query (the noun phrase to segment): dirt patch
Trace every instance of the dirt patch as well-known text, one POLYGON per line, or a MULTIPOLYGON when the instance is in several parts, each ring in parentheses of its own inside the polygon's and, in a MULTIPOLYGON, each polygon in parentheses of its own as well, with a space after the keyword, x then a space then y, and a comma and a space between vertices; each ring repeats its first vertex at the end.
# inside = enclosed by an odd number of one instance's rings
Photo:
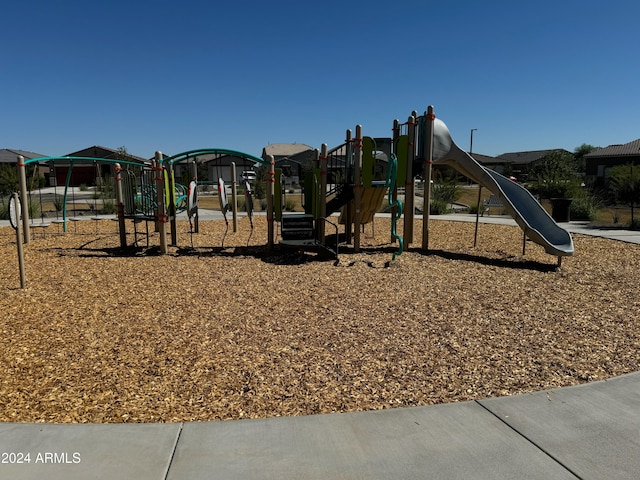
MULTIPOLYGON (((389 244, 389 220, 379 219, 365 229, 363 252, 353 255, 346 246, 339 262, 317 260, 316 255, 280 251, 265 253, 266 222, 259 218, 251 236, 247 219, 242 218, 238 232, 226 234, 223 221, 200 222, 200 233, 190 238, 187 223, 180 223, 179 248, 170 246, 170 255, 157 256, 158 234, 151 234, 149 250, 144 237, 139 237, 140 248, 119 252, 115 221, 81 222, 64 235, 56 234, 54 225, 25 248, 28 289, 20 290, 13 230, 0 228, 0 312, 0 422, 162 422, 249 418, 368 410, 459 401, 520 393, 602 379, 639 370, 640 329, 637 281, 640 276, 640 247, 608 240, 575 236, 575 255, 564 260, 561 271, 554 270, 556 260, 530 241, 522 258, 522 231, 512 227, 480 225, 478 248, 472 248, 474 224, 434 221, 431 226, 431 253, 427 255, 411 248, 390 263, 396 245, 389 244)), ((416 246, 420 246, 420 224, 416 224, 416 246)))

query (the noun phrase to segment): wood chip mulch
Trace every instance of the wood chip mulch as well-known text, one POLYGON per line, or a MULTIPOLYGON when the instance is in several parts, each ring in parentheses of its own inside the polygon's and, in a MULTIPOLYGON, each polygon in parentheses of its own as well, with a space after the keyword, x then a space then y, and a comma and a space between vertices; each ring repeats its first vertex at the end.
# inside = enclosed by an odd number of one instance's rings
POLYGON ((158 256, 158 234, 151 233, 149 249, 143 236, 138 237, 140 247, 121 253, 114 221, 81 221, 61 235, 51 226, 25 246, 27 289, 20 289, 14 231, 8 227, 0 228, 0 422, 167 422, 270 417, 381 409, 459 401, 514 394, 605 379, 639 369, 640 333, 638 282, 640 275, 640 246, 575 235, 575 255, 564 259, 561 270, 555 271, 556 260, 530 241, 522 257, 522 231, 513 227, 480 225, 478 246, 472 249, 474 224, 434 221, 430 225, 431 254, 419 252, 421 223, 416 222, 415 244, 392 262, 391 257, 397 246, 389 243, 389 220, 379 219, 366 227, 360 254, 345 246, 338 263, 318 258, 316 254, 282 251, 266 253, 266 221, 258 217, 251 237, 247 218, 240 219, 238 232, 225 235, 224 221, 200 222, 200 233, 190 236, 187 222, 180 223, 179 247, 170 247, 170 255, 158 256))

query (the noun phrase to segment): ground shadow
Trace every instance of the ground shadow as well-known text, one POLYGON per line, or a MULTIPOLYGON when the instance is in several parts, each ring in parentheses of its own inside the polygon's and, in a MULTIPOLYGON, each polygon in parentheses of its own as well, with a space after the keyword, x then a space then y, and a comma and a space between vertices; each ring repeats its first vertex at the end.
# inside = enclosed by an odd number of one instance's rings
POLYGON ((460 252, 453 252, 442 250, 430 250, 426 252, 416 249, 410 250, 425 255, 431 255, 440 257, 449 260, 465 261, 477 263, 484 265, 502 268, 526 270, 531 270, 543 272, 552 272, 557 270, 557 264, 549 264, 531 260, 519 260, 514 257, 509 259, 505 258, 492 258, 460 252))

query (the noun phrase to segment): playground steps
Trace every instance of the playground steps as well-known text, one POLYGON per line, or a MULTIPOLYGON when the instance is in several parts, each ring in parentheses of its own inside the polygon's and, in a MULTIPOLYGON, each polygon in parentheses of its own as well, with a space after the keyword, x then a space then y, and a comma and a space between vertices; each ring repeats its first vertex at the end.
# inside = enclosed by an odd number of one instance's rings
POLYGON ((281 235, 283 240, 307 240, 315 238, 315 229, 313 216, 309 214, 283 214, 281 220, 281 235))
POLYGON ((295 214, 283 214, 281 218, 281 238, 280 245, 304 250, 305 249, 318 250, 322 252, 328 253, 337 258, 338 252, 327 246, 317 240, 316 235, 315 221, 313 215, 307 214, 293 213, 295 214))

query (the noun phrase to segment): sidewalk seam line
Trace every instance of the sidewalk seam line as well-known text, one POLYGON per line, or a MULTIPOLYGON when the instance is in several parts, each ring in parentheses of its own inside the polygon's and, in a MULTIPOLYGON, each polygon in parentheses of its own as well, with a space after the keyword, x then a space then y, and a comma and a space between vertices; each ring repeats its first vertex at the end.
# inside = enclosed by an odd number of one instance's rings
POLYGON ((478 400, 474 400, 474 402, 497 419, 506 426, 526 441, 532 445, 570 473, 580 480, 584 480, 584 479, 552 454, 541 446, 525 435, 482 403, 478 400))
POLYGON ((164 480, 167 480, 172 466, 173 462, 177 449, 178 444, 180 439, 184 424, 184 422, 180 422, 180 424, 179 428, 171 454, 164 477, 164 480))

